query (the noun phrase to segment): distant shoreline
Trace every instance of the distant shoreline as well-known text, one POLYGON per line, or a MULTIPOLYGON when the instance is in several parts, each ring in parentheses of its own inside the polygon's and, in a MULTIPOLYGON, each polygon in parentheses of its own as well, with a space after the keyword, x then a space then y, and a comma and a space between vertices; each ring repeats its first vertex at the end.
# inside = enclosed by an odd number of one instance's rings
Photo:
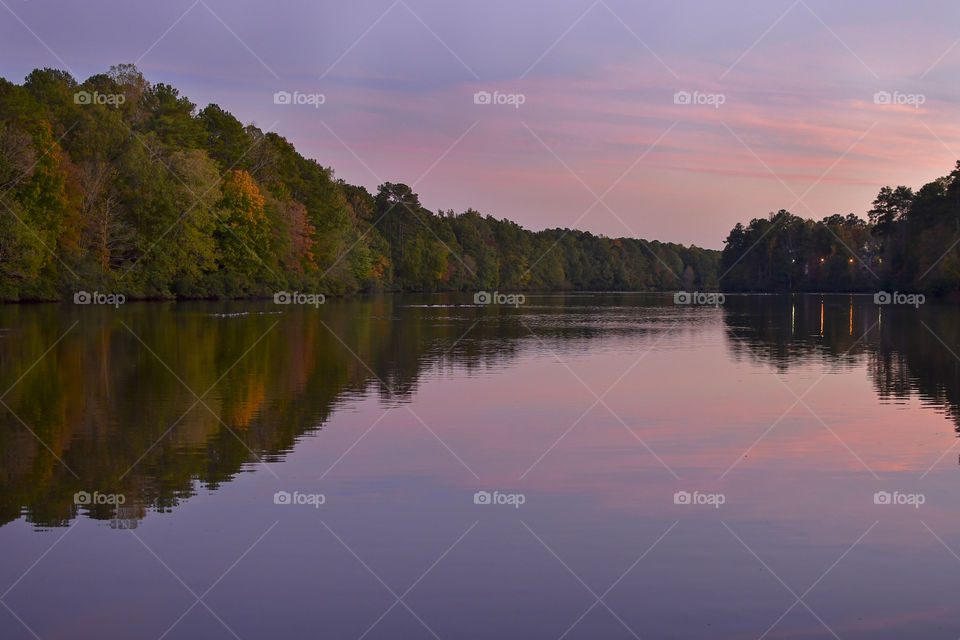
MULTIPOLYGON (((769 296, 773 297, 814 296, 847 297, 851 296, 866 297, 872 296, 884 290, 878 289, 874 291, 743 291, 703 290, 696 293, 720 293, 728 297, 752 297, 769 296)), ((536 297, 571 295, 672 295, 685 290, 505 290, 498 293, 507 294, 519 294, 536 297)), ((441 297, 441 296, 466 298, 475 295, 474 291, 444 291, 434 292, 412 291, 367 291, 342 294, 323 294, 327 301, 348 301, 380 296, 389 297, 406 296, 441 297)), ((273 294, 230 297, 136 297, 126 296, 122 304, 139 303, 242 302, 273 302, 273 294)), ((79 307, 104 305, 74 303, 69 296, 60 298, 0 301, 0 306, 66 304, 79 307)), ((939 295, 927 294, 928 300, 960 302, 960 294, 945 294, 939 295)), ((294 308, 304 305, 277 304, 281 308, 289 306, 294 308)), ((483 304, 467 303, 463 306, 488 306, 483 304)))

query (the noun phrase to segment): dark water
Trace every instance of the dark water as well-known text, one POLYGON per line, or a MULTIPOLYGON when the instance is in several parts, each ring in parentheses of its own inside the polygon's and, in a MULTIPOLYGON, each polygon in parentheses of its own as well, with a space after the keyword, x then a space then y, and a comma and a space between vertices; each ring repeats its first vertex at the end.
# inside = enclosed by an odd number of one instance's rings
POLYGON ((730 297, 721 308, 674 305, 672 295, 529 296, 522 307, 472 307, 472 297, 388 297, 329 302, 318 309, 259 303, 129 304, 121 307, 7 306, 0 310, 0 637, 5 638, 518 638, 957 638, 960 634, 960 474, 957 426, 960 419, 960 309, 946 305, 878 306, 868 296, 730 297))

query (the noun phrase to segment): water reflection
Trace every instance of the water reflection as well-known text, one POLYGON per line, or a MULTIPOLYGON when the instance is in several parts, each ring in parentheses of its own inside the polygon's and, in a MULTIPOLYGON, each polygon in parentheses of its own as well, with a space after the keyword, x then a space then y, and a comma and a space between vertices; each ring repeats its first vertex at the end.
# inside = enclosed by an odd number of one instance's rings
POLYGON ((215 489, 241 471, 280 460, 303 435, 322 428, 333 410, 346 400, 374 393, 386 404, 408 402, 422 373, 435 366, 455 367, 467 373, 511 359, 534 328, 539 340, 587 341, 602 332, 635 331, 628 323, 629 307, 618 315, 618 297, 603 300, 610 310, 600 325, 592 312, 596 299, 573 296, 531 301, 527 308, 475 307, 462 298, 386 296, 330 303, 319 309, 282 309, 268 303, 130 304, 118 310, 62 305, 0 307, 0 388, 6 389, 0 414, 0 524, 23 516, 38 527, 64 526, 81 511, 96 519, 128 522, 143 516, 146 510, 168 511, 201 488, 215 489), (77 491, 124 496, 123 515, 110 503, 75 504, 77 491))
POLYGON ((954 304, 926 304, 919 307, 904 305, 876 305, 871 296, 827 295, 823 296, 734 296, 729 298, 725 310, 725 322, 731 350, 735 356, 767 364, 783 371, 815 361, 842 368, 865 362, 877 394, 884 402, 904 402, 916 395, 926 404, 938 408, 954 423, 956 431, 960 432, 960 309, 954 304))
POLYGON ((257 469, 283 459, 304 435, 323 428, 334 411, 348 401, 374 393, 386 405, 408 403, 425 371, 454 369, 465 374, 507 365, 526 350, 548 348, 560 354, 584 349, 601 336, 657 331, 696 333, 722 318, 730 352, 737 359, 762 363, 783 372, 813 362, 846 369, 866 363, 878 396, 885 401, 904 401, 915 394, 945 413, 960 432, 960 362, 955 355, 960 339, 960 310, 953 306, 877 306, 866 296, 729 296, 724 309, 677 309, 669 296, 612 294, 529 297, 525 307, 474 307, 466 296, 377 297, 333 302, 320 309, 278 309, 270 303, 132 304, 118 310, 54 305, 0 307, 0 434, 0 524, 22 517, 37 527, 64 526, 82 513, 118 528, 135 528, 148 511, 168 512, 200 489, 213 490, 245 470, 257 469), (75 504, 78 491, 124 496, 124 503, 75 504))
POLYGON ((97 520, 117 517, 115 504, 74 505, 74 492, 81 491, 127 496, 123 520, 140 517, 145 507, 166 512, 201 486, 213 489, 251 463, 275 461, 291 449, 299 436, 322 427, 340 399, 375 391, 385 402, 402 402, 414 392, 418 374, 444 352, 468 370, 485 361, 511 356, 510 324, 483 322, 473 330, 480 338, 453 344, 463 331, 443 313, 407 306, 389 297, 331 305, 326 309, 277 312, 274 305, 199 304, 136 304, 117 310, 78 309, 60 305, 3 307, 0 322, 5 329, 0 345, 0 387, 7 389, 0 421, 0 521, 7 522, 24 514, 30 523, 42 526, 66 525, 81 509, 97 520))

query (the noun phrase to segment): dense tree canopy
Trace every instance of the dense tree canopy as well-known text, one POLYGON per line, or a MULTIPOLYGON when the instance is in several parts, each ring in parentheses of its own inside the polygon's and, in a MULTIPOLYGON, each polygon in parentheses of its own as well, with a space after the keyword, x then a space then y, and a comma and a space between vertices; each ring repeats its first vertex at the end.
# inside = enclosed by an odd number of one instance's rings
POLYGON ((875 291, 885 288, 945 294, 960 294, 960 165, 959 161, 951 173, 923 186, 916 192, 905 186, 881 188, 865 221, 851 213, 845 216, 835 214, 817 222, 799 218, 783 210, 764 218, 753 219, 747 226, 737 224, 726 239, 720 266, 720 284, 725 290, 744 291, 875 291))
POLYGON ((262 296, 279 289, 310 290, 332 294, 366 291, 466 291, 486 289, 668 290, 682 288, 716 289, 719 252, 637 239, 614 239, 562 228, 533 232, 472 210, 460 213, 428 211, 408 185, 385 182, 376 194, 334 178, 333 170, 301 155, 282 136, 245 125, 215 103, 200 110, 173 86, 149 83, 133 65, 120 65, 80 83, 63 70, 37 69, 20 86, 0 78, 0 300, 61 299, 80 289, 118 292, 132 298, 186 298, 262 296))

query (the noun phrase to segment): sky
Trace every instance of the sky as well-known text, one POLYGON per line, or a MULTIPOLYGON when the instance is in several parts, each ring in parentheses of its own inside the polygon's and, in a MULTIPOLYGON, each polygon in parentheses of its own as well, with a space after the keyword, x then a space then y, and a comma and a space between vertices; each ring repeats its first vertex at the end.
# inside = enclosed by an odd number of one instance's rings
POLYGON ((824 0, 705 1, 567 0, 360 0, 347 2, 222 0, 112 1, 0 0, 0 76, 17 83, 36 67, 61 67, 80 81, 120 63, 135 62, 149 81, 171 83, 200 107, 215 102, 243 121, 286 136, 301 153, 335 169, 336 176, 374 191, 383 181, 411 183, 426 208, 461 212, 470 208, 532 228, 574 227, 609 236, 634 236, 719 249, 732 226, 780 209, 817 219, 836 213, 865 215, 880 186, 902 184, 917 187, 949 172, 960 157, 960 123, 953 117, 960 93, 960 4, 953 2, 832 2, 824 0), (275 103, 276 91, 293 94, 291 104, 275 103))

